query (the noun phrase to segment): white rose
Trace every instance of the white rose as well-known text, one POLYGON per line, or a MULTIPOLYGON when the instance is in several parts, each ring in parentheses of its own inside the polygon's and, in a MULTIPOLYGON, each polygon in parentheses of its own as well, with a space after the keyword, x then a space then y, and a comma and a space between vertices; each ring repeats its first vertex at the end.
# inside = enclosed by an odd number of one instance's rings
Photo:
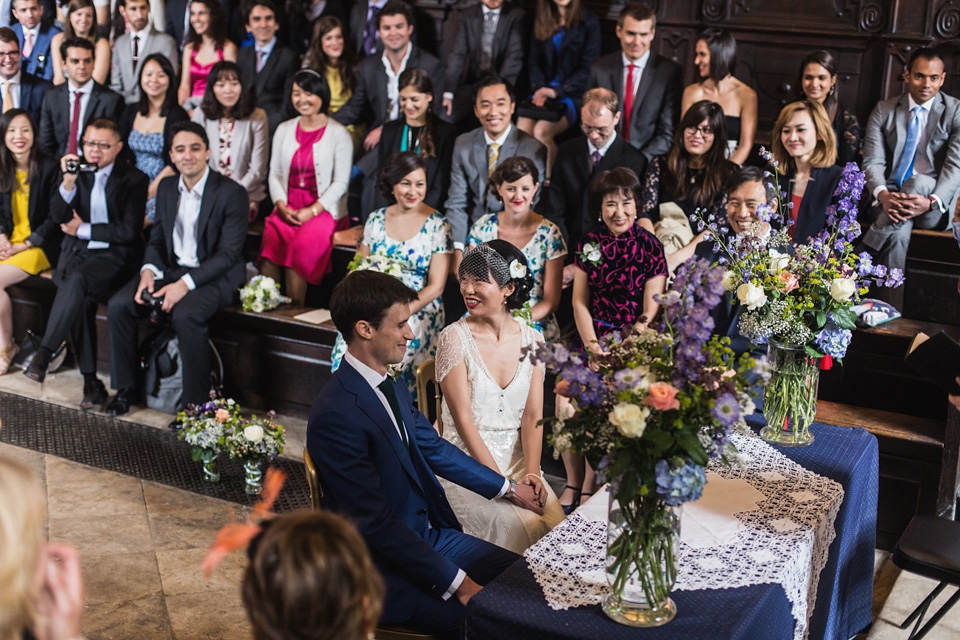
POLYGON ((243 432, 244 437, 250 442, 257 443, 263 439, 264 435, 264 431, 262 427, 258 425, 250 425, 245 428, 243 432))
POLYGON ((788 266, 791 257, 787 254, 782 253, 772 248, 769 252, 770 257, 769 270, 770 273, 776 273, 784 269, 788 266))
POLYGON ((836 278, 831 282, 830 289, 830 295, 838 302, 848 302, 856 291, 857 287, 853 278, 836 278))
POLYGON ((732 271, 728 270, 724 272, 721 284, 726 291, 730 291, 736 288, 737 274, 732 271))
POLYGON ((263 303, 259 300, 255 300, 251 306, 252 311, 259 313, 264 311, 264 307, 263 303))
POLYGON ((750 311, 755 310, 761 307, 767 302, 767 298, 762 288, 752 283, 743 283, 736 290, 737 296, 741 304, 746 305, 750 311))
POLYGON ((512 260, 509 266, 511 278, 516 279, 522 278, 526 276, 527 272, 526 266, 522 264, 517 260, 512 260))
POLYGON ((646 420, 649 413, 649 409, 641 407, 635 404, 622 402, 618 404, 609 412, 608 417, 609 422, 617 427, 621 434, 627 437, 634 438, 643 436, 646 425, 646 420))

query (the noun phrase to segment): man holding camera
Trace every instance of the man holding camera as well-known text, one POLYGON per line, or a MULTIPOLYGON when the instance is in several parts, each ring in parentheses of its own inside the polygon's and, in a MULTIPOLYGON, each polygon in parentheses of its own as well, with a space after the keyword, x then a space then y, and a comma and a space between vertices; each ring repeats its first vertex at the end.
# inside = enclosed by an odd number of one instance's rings
POLYGON ((50 215, 59 222, 65 236, 60 257, 53 278, 58 287, 40 348, 23 374, 38 382, 43 382, 51 355, 67 336, 71 335, 80 370, 84 377, 83 409, 99 408, 107 399, 106 389, 96 376, 97 338, 95 319, 98 296, 124 282, 139 261, 142 248, 141 237, 149 179, 132 165, 115 161, 123 146, 119 129, 114 121, 100 117, 86 127, 81 143, 85 160, 70 152, 61 158, 62 183, 51 201, 50 215))
POLYGON ((220 309, 236 302, 238 288, 244 284, 245 271, 242 250, 247 228, 249 204, 246 190, 237 183, 208 168, 209 142, 204 128, 195 122, 180 122, 172 126, 170 157, 180 175, 162 179, 157 190, 157 212, 139 277, 129 282, 112 297, 109 304, 108 325, 111 344, 111 385, 119 391, 107 408, 108 415, 123 415, 140 400, 137 360, 137 318, 146 316, 157 304, 168 315, 178 338, 183 378, 181 407, 208 401, 210 388, 210 356, 207 321, 220 309))

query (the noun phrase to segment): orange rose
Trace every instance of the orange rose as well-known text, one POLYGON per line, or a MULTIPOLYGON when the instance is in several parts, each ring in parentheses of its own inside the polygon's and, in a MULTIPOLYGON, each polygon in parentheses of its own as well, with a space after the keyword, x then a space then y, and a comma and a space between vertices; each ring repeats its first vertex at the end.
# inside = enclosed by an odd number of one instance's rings
POLYGON ((676 396, 679 390, 667 383, 663 382, 656 382, 649 385, 648 396, 644 399, 644 403, 654 409, 663 411, 675 409, 679 409, 680 406, 676 396))
POLYGON ((558 380, 554 388, 554 393, 567 398, 571 397, 570 390, 570 382, 566 380, 558 380))

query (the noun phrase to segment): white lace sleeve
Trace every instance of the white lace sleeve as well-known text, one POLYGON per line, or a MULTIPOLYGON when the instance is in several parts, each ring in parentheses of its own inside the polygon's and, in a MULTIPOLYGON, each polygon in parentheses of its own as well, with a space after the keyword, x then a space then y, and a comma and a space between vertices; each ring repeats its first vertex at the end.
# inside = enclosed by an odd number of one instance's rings
POLYGON ((443 330, 440 334, 435 362, 437 383, 441 382, 453 368, 459 364, 464 358, 464 346, 459 332, 458 323, 454 323, 443 330))

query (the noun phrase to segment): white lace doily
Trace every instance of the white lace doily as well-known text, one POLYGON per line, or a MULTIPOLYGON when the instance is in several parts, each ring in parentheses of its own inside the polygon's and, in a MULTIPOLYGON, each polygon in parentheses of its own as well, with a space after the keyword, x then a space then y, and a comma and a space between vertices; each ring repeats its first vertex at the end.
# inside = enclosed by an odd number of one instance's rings
MULTIPOLYGON (((813 611, 820 574, 826 564, 830 545, 836 536, 834 525, 843 497, 843 489, 839 483, 806 470, 756 436, 734 434, 731 438, 745 462, 745 468, 725 467, 718 462, 711 463, 710 470, 725 478, 739 478, 756 488, 766 498, 757 502, 757 510, 739 512, 734 515, 743 525, 730 544, 700 548, 681 542, 679 546, 676 590, 735 588, 759 584, 778 583, 784 588, 796 621, 794 638, 798 640, 806 637, 809 619, 813 611)), ((556 610, 600 603, 609 593, 604 564, 606 549, 606 522, 586 520, 578 513, 566 519, 547 536, 527 550, 524 556, 550 607, 556 610)))

